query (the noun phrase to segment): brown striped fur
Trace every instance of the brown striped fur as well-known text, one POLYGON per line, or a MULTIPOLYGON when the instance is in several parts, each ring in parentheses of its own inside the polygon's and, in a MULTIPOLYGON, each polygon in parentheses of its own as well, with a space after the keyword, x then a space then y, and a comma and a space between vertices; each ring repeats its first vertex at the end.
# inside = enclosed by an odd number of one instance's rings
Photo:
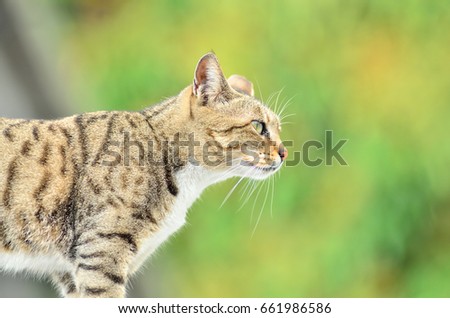
MULTIPOLYGON (((207 54, 200 61, 196 70, 194 84, 186 88, 178 95, 140 112, 99 112, 83 114, 52 121, 24 120, 0 118, 0 147, 2 154, 0 161, 0 269, 13 272, 23 270, 50 275, 63 295, 75 297, 124 297, 127 280, 165 238, 157 235, 171 226, 168 220, 187 201, 185 211, 200 193, 188 194, 192 186, 181 181, 184 175, 197 181, 205 185, 225 179, 219 175, 228 169, 223 154, 216 154, 220 164, 213 167, 207 165, 202 155, 202 147, 195 148, 193 157, 200 163, 200 167, 191 167, 186 146, 176 152, 167 148, 177 135, 180 140, 188 140, 188 135, 194 133, 196 142, 214 142, 217 148, 232 150, 235 157, 248 160, 238 147, 228 147, 232 140, 262 141, 268 138, 257 134, 251 124, 253 119, 265 122, 276 145, 271 151, 259 150, 263 160, 257 164, 262 167, 269 166, 278 159, 279 131, 279 119, 249 92, 249 82, 245 81, 245 87, 233 86, 224 79, 217 60, 213 54, 207 54), (130 147, 127 159, 122 152, 117 157, 111 153, 124 139, 124 135, 129 137, 130 147), (38 264, 45 263, 46 258, 50 260, 49 268, 37 268, 38 264), (142 151, 141 146, 147 147, 150 141, 155 146, 150 150, 142 151), (20 267, 20 262, 23 258, 31 265, 20 267), (212 181, 208 181, 208 174, 219 176, 212 181), (149 163, 150 154, 153 160, 149 163)), ((171 232, 177 230, 181 224, 178 220, 171 232)), ((226 176, 243 175, 242 171, 226 176)))

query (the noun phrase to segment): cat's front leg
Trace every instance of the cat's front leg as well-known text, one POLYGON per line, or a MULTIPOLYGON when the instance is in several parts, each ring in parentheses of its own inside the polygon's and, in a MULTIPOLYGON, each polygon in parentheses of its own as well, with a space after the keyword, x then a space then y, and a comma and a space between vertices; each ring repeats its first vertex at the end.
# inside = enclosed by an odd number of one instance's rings
POLYGON ((125 297, 126 292, 125 287, 127 282, 129 265, 133 256, 136 252, 137 248, 133 235, 125 232, 111 231, 106 232, 97 232, 94 237, 88 238, 79 245, 75 263, 76 267, 75 276, 76 284, 79 288, 81 297, 89 297, 116 298, 125 297))
POLYGON ((80 294, 78 289, 75 283, 75 279, 72 273, 66 272, 59 272, 52 275, 52 280, 54 284, 58 287, 60 293, 63 297, 74 298, 80 297, 80 294))

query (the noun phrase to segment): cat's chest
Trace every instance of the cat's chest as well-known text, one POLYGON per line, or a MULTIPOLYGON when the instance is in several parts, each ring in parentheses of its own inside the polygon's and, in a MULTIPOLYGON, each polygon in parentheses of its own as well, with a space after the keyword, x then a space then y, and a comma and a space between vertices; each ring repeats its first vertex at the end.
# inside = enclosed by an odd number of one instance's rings
POLYGON ((196 199, 200 196, 202 189, 197 188, 193 189, 184 189, 179 192, 178 196, 175 200, 173 205, 170 211, 164 219, 160 222, 158 231, 148 238, 143 245, 143 249, 147 251, 151 251, 156 248, 162 243, 169 237, 178 230, 185 224, 186 220, 186 216, 189 209, 196 199))
POLYGON ((170 210, 165 218, 160 223, 157 231, 155 232, 149 237, 145 239, 135 259, 135 265, 138 266, 160 246, 165 241, 185 224, 187 212, 194 202, 200 196, 204 189, 208 184, 200 181, 200 176, 188 170, 177 175, 176 179, 179 192, 174 201, 170 210))

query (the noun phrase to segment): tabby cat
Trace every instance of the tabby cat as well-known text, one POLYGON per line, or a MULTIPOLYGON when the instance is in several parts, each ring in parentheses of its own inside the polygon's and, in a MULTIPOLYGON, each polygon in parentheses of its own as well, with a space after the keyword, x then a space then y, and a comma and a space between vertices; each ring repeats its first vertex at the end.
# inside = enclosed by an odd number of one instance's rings
POLYGON ((50 277, 64 297, 125 297, 127 280, 155 250, 164 241, 184 224, 187 210, 207 186, 234 176, 264 179, 275 173, 280 167, 288 153, 280 141, 280 119, 261 102, 253 97, 253 85, 243 77, 235 75, 226 80, 215 55, 210 52, 201 58, 196 67, 193 84, 181 91, 178 95, 139 112, 120 111, 87 113, 57 120, 43 121, 0 118, 0 147, 2 154, 0 161, 0 270, 14 273, 23 271, 50 277))

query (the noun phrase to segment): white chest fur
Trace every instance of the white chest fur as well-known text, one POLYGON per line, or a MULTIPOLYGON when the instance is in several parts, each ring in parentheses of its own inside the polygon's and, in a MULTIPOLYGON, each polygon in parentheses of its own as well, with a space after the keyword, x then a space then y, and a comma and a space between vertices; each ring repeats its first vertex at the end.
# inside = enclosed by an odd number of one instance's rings
POLYGON ((206 187, 221 180, 217 177, 212 176, 210 172, 206 171, 200 167, 189 166, 175 175, 179 191, 171 212, 167 216, 161 223, 159 231, 155 233, 144 242, 132 264, 131 268, 131 272, 136 271, 143 262, 165 241, 185 224, 186 220, 187 211, 206 187))

